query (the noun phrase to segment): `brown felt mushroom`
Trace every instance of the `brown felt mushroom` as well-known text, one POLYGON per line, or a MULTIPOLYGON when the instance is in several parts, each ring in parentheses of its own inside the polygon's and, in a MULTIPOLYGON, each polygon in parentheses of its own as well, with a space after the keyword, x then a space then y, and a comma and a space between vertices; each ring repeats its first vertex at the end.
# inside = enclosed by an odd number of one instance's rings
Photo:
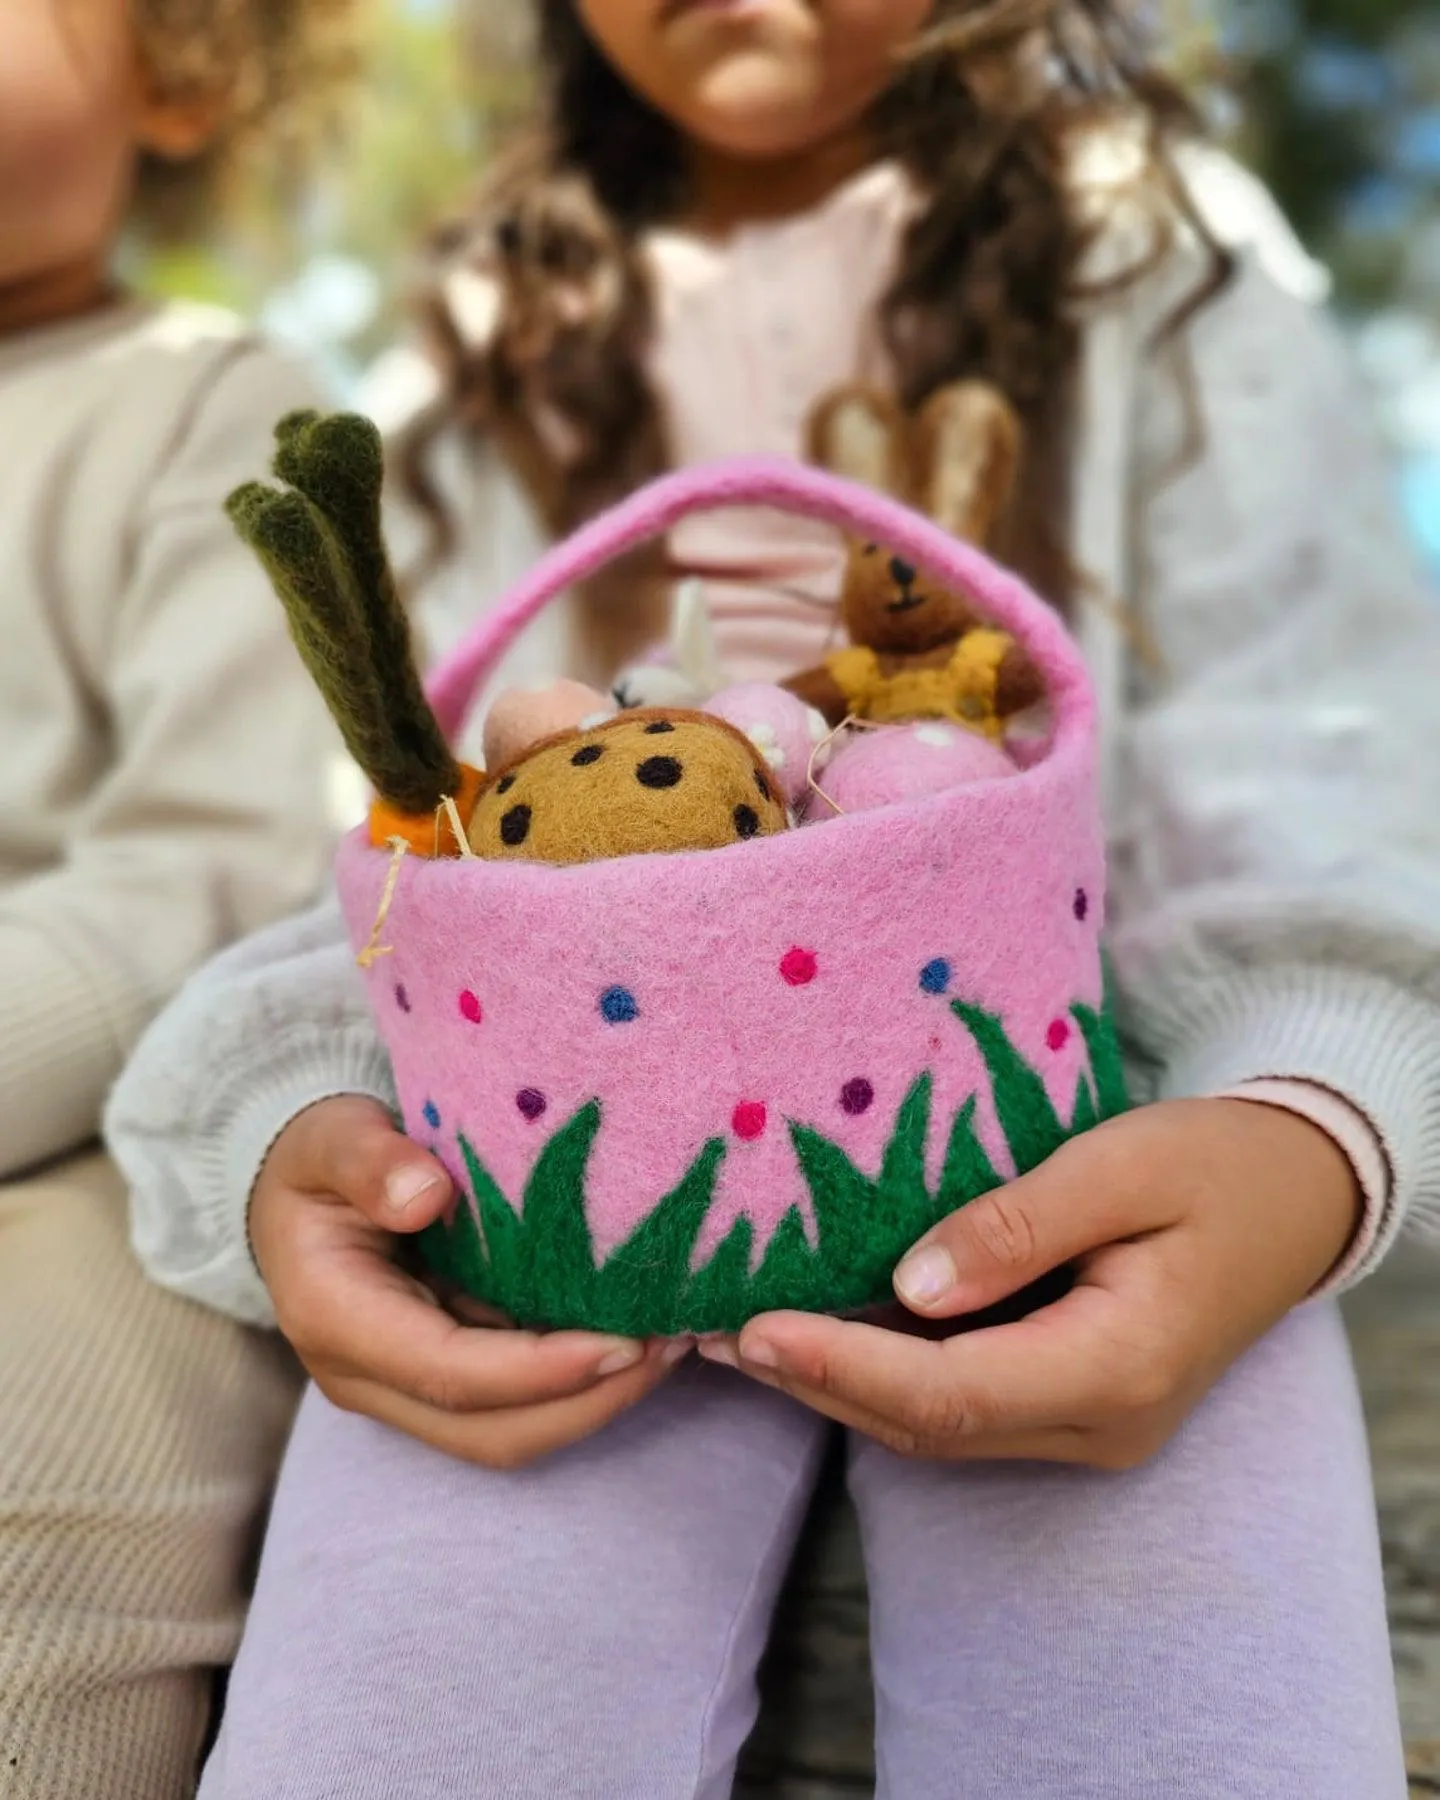
POLYGON ((572 864, 624 855, 718 848, 787 830, 789 818, 775 778, 753 743, 731 724, 712 715, 677 709, 636 709, 584 730, 565 731, 531 748, 488 780, 469 819, 469 848, 478 857, 572 864))

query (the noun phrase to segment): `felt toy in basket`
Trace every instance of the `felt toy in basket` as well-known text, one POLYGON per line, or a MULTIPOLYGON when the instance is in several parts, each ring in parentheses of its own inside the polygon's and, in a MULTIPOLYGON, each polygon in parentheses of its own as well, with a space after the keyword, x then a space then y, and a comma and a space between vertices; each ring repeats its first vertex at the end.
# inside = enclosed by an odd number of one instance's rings
MULTIPOLYGON (((936 579, 891 545, 862 534, 850 540, 839 609, 849 642, 818 667, 785 684, 837 725, 849 718, 884 724, 926 719, 954 721, 998 741, 1009 718, 1042 698, 1037 673, 1019 643, 981 617, 963 589, 936 579)), ((860 388, 841 390, 821 405, 811 425, 811 456, 819 465, 917 505, 953 536, 983 548, 1011 496, 1021 442, 1019 421, 1003 395, 989 384, 970 381, 942 388, 912 422, 889 397, 860 388)))
POLYGON ((745 462, 666 477, 557 547, 465 640, 431 680, 428 697, 441 730, 453 735, 496 664, 528 622, 579 580, 701 509, 772 504, 881 542, 959 592, 1022 645, 1046 687, 1050 733, 1028 766, 1007 777, 704 852, 621 857, 561 868, 526 860, 392 857, 362 828, 340 847, 337 882, 356 952, 369 945, 363 979, 392 1058, 406 1129, 446 1161, 463 1195, 451 1218, 426 1232, 422 1249, 440 1275, 523 1322, 647 1335, 729 1330, 770 1307, 855 1311, 887 1297, 894 1263, 932 1223, 1126 1104, 1101 975, 1105 859, 1096 794, 1094 705, 1081 658, 1059 619, 1017 580, 916 514, 870 492, 792 465, 745 462))
POLYGON ((382 447, 374 426, 358 416, 306 413, 291 415, 278 426, 274 470, 285 486, 247 483, 228 502, 232 520, 263 561, 287 613, 293 635, 358 764, 377 789, 368 832, 375 846, 397 843, 421 855, 536 860, 562 864, 652 851, 719 847, 789 828, 786 803, 760 753, 735 725, 713 714, 663 708, 569 724, 576 708, 605 703, 575 683, 562 684, 534 704, 549 708, 561 729, 535 740, 535 706, 502 711, 486 741, 507 747, 502 761, 487 773, 455 760, 423 693, 381 530, 382 447))

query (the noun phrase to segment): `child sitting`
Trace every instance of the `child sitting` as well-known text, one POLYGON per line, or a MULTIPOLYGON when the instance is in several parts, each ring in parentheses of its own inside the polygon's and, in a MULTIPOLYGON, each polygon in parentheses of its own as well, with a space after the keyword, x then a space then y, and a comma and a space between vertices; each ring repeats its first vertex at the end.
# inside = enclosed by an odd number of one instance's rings
POLYGON ((224 314, 145 302, 119 288, 111 273, 119 231, 163 199, 168 215, 209 204, 243 140, 344 65, 345 47, 318 28, 350 0, 7 0, 0 17, 0 619, 0 1256, 0 1790, 31 1800, 168 1800, 191 1790, 209 1706, 208 1671, 229 1658, 240 1629, 242 1560, 290 1417, 294 1380, 279 1347, 146 1284, 126 1245, 126 1197, 116 1171, 95 1147, 104 1097, 140 1031, 189 973, 225 942, 306 900, 328 861, 324 772, 333 755, 328 723, 291 651, 274 597, 222 514, 223 497, 265 452, 276 415, 313 400, 308 381, 224 314))

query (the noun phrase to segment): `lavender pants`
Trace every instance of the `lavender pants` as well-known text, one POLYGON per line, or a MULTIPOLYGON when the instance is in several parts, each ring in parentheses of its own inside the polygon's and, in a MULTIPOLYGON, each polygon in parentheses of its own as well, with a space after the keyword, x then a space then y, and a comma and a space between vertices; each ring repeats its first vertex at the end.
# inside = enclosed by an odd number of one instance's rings
MULTIPOLYGON (((724 1800, 756 1708, 754 1671, 821 1456, 826 1430, 811 1414, 727 1371, 686 1364, 665 1388, 600 1436, 522 1474, 493 1474, 462 1465, 308 1395, 289 1452, 219 1744, 205 1774, 200 1800, 724 1800)), ((903 1462, 859 1438, 850 1443, 849 1483, 860 1515, 870 1590, 878 1723, 878 1796, 895 1800, 1403 1800, 1405 1788, 1363 1427, 1343 1330, 1331 1305, 1301 1310, 1237 1366, 1153 1464, 1123 1476, 1035 1465, 956 1467, 903 1462)))

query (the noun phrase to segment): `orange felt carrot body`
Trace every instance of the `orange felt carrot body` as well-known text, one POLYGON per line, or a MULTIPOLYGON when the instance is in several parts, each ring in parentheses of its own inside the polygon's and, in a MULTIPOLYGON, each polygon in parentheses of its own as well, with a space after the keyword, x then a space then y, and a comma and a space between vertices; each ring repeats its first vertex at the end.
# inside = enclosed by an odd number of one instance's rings
MULTIPOLYGON (((432 812, 420 814, 405 812, 382 798, 372 802, 369 817, 369 839, 376 848, 388 847, 397 839, 403 840, 411 852, 426 858, 458 857, 468 850, 457 841, 449 810, 443 804, 432 812)), ((486 779, 484 771, 462 762, 459 766, 461 783, 453 798, 462 829, 467 829, 486 779)))

